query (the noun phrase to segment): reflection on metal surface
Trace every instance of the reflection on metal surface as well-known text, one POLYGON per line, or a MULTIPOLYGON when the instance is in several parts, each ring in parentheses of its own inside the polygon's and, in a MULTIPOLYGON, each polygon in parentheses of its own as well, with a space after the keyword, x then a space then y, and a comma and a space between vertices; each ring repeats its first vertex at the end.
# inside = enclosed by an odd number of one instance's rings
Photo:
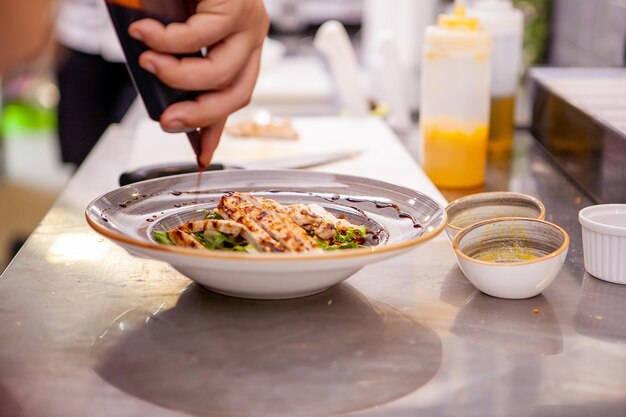
POLYGON ((459 267, 456 264, 447 274, 442 284, 440 296, 440 300, 451 305, 460 307, 468 303, 471 299, 476 291, 476 288, 467 279, 459 267))
POLYGON ((370 302, 350 286, 343 284, 321 294, 301 299, 275 302, 243 300, 220 296, 193 284, 177 299, 173 296, 166 302, 164 310, 155 315, 154 308, 136 309, 121 317, 94 344, 92 350, 93 367, 102 378, 125 392, 161 406, 199 415, 242 416, 252 415, 277 416, 322 415, 353 411, 377 406, 413 392, 428 382, 438 371, 442 355, 441 341, 433 331, 423 327, 387 305, 370 302))
POLYGON ((490 348, 519 353, 537 355, 554 355, 560 353, 563 348, 563 341, 559 324, 556 316, 548 300, 541 295, 529 299, 519 300, 508 300, 496 298, 486 295, 474 289, 472 294, 468 296, 470 288, 458 277, 463 275, 456 265, 447 276, 443 284, 440 299, 448 304, 461 305, 450 331, 460 337, 490 348))
POLYGON ((46 256, 47 261, 54 264, 67 264, 75 262, 87 262, 101 259, 105 251, 108 247, 103 239, 90 233, 68 233, 59 235, 51 246, 46 256))
POLYGON ((579 333, 594 339, 612 342, 626 342, 626 286, 602 281, 586 273, 583 282, 581 296, 576 314, 574 318, 574 329, 579 333))
POLYGON ((0 385, 0 416, 13 417, 18 417, 23 415, 23 410, 18 401, 12 394, 8 388, 1 384, 0 385))
POLYGON ((626 408, 626 401, 618 401, 594 402, 593 403, 579 404, 560 404, 556 405, 550 404, 537 407, 531 417, 561 417, 584 416, 620 417, 624 417, 626 408))
POLYGON ((530 75, 534 85, 532 132, 564 170, 577 181, 584 191, 597 203, 618 203, 626 201, 626 130, 623 94, 626 83, 626 71, 622 69, 585 69, 541 68, 532 70, 530 75))

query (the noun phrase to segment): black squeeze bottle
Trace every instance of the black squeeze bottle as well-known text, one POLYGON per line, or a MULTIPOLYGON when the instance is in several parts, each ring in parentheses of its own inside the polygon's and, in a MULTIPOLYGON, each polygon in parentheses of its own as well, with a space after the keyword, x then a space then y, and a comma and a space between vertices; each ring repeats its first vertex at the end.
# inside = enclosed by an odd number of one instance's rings
MULTIPOLYGON (((187 100, 192 100, 197 96, 198 92, 180 90, 167 86, 156 77, 139 66, 139 56, 148 49, 145 44, 131 37, 128 32, 128 28, 133 22, 146 18, 151 18, 159 21, 164 24, 176 22, 185 22, 196 10, 197 0, 105 0, 111 18, 126 58, 127 66, 134 84, 144 103, 151 119, 158 121, 167 107, 174 103, 187 100)), ((197 156, 200 154, 198 131, 194 129, 186 132, 197 156)), ((201 51, 189 56, 202 56, 201 51)))

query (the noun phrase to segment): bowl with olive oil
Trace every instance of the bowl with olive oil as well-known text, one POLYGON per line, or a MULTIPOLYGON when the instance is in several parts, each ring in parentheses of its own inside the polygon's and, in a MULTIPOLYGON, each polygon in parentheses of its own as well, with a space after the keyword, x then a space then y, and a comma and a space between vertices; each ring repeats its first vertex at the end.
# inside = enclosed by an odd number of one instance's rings
POLYGON ((569 245, 569 236, 562 228, 554 224, 541 220, 525 218, 501 218, 479 222, 460 231, 453 240, 453 245, 458 264, 471 283, 484 293, 495 297, 511 299, 521 299, 533 297, 544 291, 552 282, 560 270, 566 258, 569 245))

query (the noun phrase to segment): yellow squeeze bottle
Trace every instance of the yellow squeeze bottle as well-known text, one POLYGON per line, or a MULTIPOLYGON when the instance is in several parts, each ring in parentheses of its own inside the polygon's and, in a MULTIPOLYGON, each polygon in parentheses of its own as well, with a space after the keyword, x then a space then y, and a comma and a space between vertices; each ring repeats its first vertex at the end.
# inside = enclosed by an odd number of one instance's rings
POLYGON ((493 35, 493 47, 491 65, 491 110, 489 134, 489 150, 492 156, 500 155, 507 156, 512 147, 515 124, 515 98, 518 92, 522 61, 522 49, 524 26, 524 17, 522 12, 514 7, 511 0, 475 0, 468 12, 472 16, 478 18, 481 26, 493 35))
POLYGON ((465 6, 463 1, 457 1, 453 15, 440 15, 436 26, 426 28, 423 52, 420 120, 422 137, 421 156, 421 166, 437 187, 454 189, 477 187, 484 183, 485 177, 489 128, 491 57, 492 39, 490 34, 479 27, 478 19, 465 16, 465 6))

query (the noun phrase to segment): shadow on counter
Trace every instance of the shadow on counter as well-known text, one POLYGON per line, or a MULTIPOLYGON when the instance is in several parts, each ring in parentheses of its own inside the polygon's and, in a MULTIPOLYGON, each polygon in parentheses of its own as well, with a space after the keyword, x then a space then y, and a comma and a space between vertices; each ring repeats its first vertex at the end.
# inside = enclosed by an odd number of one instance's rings
POLYGON ((257 415, 288 416, 335 414, 374 407, 411 393, 427 383, 438 371, 442 356, 442 343, 437 334, 386 305, 370 301, 349 285, 342 284, 320 294, 301 299, 280 301, 260 301, 236 299, 215 294, 195 285, 188 287, 177 300, 173 298, 154 308, 133 310, 117 319, 95 342, 92 349, 93 367, 103 379, 125 392, 161 406, 198 415, 241 416, 257 415))
POLYGON ((21 407, 18 402, 13 396, 8 388, 0 384, 0 417, 19 417, 24 415, 21 407))
POLYGON ((551 405, 547 405, 539 406, 532 415, 532 417, 582 417, 591 416, 614 417, 623 417, 626 409, 626 402, 620 402, 616 403, 610 402, 599 402, 594 404, 551 405))
POLYGON ((581 295, 574 321, 574 329, 580 334, 598 340, 610 342, 626 342, 626 286, 603 281, 586 273, 583 280, 581 295))
POLYGON ((516 300, 501 299, 486 295, 477 290, 465 277, 459 267, 456 266, 449 271, 443 282, 440 300, 448 304, 458 306, 459 310, 450 331, 459 337, 487 347, 517 353, 536 355, 557 355, 563 350, 563 341, 559 322, 548 300, 542 294, 528 299, 516 300))

